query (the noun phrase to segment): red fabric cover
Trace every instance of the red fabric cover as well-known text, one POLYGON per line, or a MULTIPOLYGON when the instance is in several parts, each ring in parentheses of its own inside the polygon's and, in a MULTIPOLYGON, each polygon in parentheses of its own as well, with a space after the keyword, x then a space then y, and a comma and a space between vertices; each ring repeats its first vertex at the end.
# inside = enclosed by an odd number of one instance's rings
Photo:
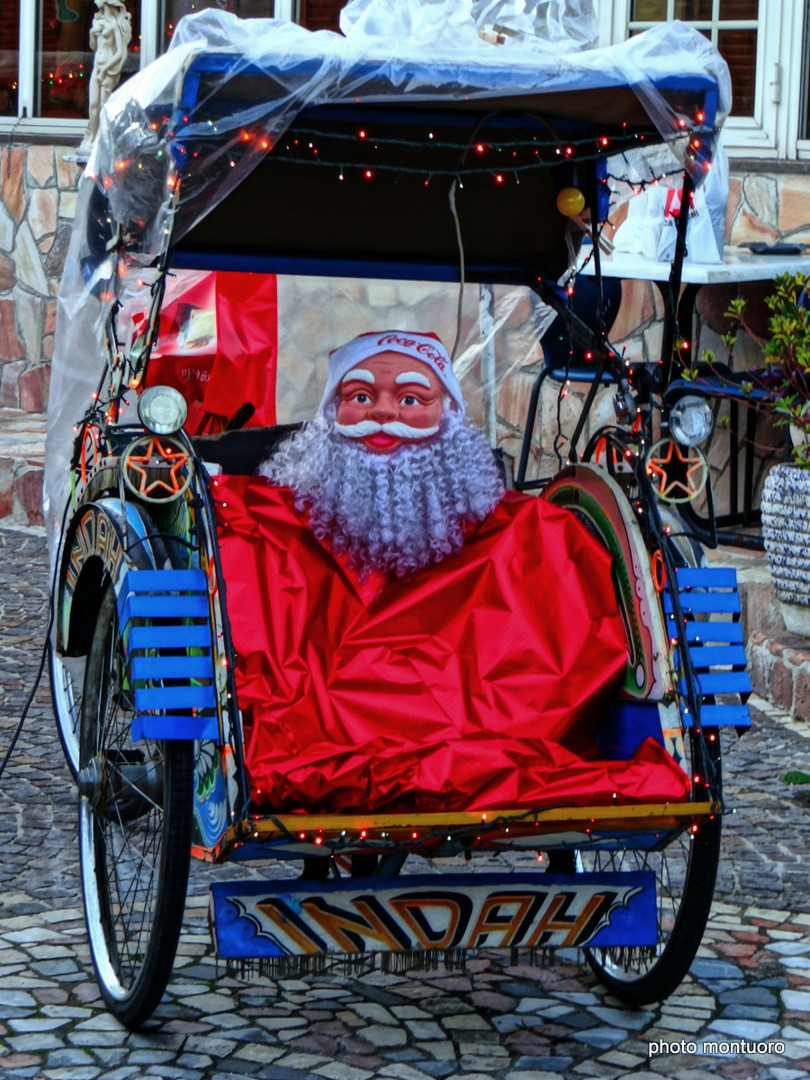
POLYGON ((292 494, 256 477, 220 477, 215 489, 227 603, 237 657, 237 696, 246 724, 246 760, 256 803, 278 812, 422 811, 479 810, 576 802, 591 803, 682 798, 687 790, 686 777, 659 745, 650 739, 630 763, 599 761, 594 738, 605 705, 615 691, 626 661, 625 638, 611 580, 609 555, 569 511, 531 497, 509 492, 493 514, 470 534, 463 551, 404 580, 378 575, 361 582, 316 541, 294 508, 292 494))
POLYGON ((182 272, 177 279, 171 279, 160 315, 158 340, 149 360, 146 385, 167 384, 181 391, 190 410, 185 429, 192 435, 221 432, 244 404, 251 403, 256 410, 243 426, 269 426, 276 422, 275 397, 277 354, 277 281, 274 275, 214 271, 206 273, 182 272), (180 332, 194 309, 215 312, 216 337, 204 343, 181 344, 180 332))

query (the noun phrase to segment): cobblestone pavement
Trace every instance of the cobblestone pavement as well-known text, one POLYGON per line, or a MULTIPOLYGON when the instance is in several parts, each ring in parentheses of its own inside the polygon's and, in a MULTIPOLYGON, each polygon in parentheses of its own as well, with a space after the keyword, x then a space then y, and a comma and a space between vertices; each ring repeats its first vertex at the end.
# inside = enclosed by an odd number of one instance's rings
MULTIPOLYGON (((722 867, 710 925, 692 972, 665 1004, 635 1011, 623 1008, 603 990, 576 956, 567 955, 550 967, 513 966, 485 952, 469 962, 467 972, 241 981, 225 977, 210 952, 206 915, 208 870, 194 871, 175 975, 150 1031, 128 1034, 100 1006, 85 939, 76 856, 75 801, 60 752, 46 682, 37 691, 25 728, 0 784, 0 1076, 85 1080, 148 1077, 220 1080, 249 1076, 265 1080, 365 1080, 370 1077, 541 1080, 623 1076, 745 1080, 797 1080, 810 1074, 810 911, 805 854, 810 846, 810 791, 787 785, 778 778, 789 769, 810 771, 810 739, 805 727, 757 700, 753 729, 741 739, 728 738, 724 764, 729 802, 737 811, 727 818, 722 867)), ((46 622, 45 540, 31 532, 0 529, 0 752, 5 752, 34 679, 46 622)))

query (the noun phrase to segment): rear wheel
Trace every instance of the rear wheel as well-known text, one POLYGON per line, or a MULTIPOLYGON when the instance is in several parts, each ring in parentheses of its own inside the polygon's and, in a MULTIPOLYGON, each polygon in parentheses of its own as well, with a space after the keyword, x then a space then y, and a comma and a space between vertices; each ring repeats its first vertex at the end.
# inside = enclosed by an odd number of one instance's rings
MULTIPOLYGON (((577 858, 577 869, 585 871, 627 871, 652 870, 656 878, 658 928, 658 943, 654 946, 585 949, 587 961, 601 982, 626 1003, 637 1006, 664 999, 679 985, 687 973, 700 945, 709 916, 720 854, 721 817, 717 814, 712 820, 701 823, 694 833, 684 829, 661 851, 610 851, 580 852, 577 858)), ((716 732, 707 733, 706 745, 710 760, 716 770, 719 788, 720 747, 716 732)))
POLYGON ((104 1002, 124 1025, 135 1029, 149 1017, 159 1002, 170 977, 182 924, 190 860, 194 766, 192 741, 131 741, 130 729, 134 706, 126 680, 114 589, 108 585, 103 595, 85 674, 79 741, 79 845, 85 913, 93 960, 104 1002))

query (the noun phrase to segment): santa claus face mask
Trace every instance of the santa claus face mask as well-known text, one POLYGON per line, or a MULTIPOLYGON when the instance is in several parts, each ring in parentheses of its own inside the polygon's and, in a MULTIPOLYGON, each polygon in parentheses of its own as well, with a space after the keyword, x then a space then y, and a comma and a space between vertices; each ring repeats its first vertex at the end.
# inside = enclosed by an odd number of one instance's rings
POLYGON ((445 388, 431 367, 417 359, 391 351, 384 351, 360 362, 343 377, 337 392, 335 429, 344 437, 362 440, 367 449, 378 454, 390 453, 403 444, 418 442, 436 435, 439 429, 444 406, 445 388))

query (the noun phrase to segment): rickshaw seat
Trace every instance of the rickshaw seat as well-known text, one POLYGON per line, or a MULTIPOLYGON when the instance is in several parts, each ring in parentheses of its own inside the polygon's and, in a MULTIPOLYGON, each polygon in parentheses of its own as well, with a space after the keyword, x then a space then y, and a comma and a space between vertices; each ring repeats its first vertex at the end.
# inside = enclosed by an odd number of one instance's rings
POLYGON ((625 629, 614 596, 608 552, 569 511, 532 497, 511 492, 456 555, 408 580, 359 580, 318 543, 294 507, 292 494, 257 477, 231 475, 214 478, 220 544, 237 665, 237 695, 245 726, 245 757, 256 805, 277 812, 417 811, 491 809, 508 806, 672 800, 686 797, 688 779, 663 747, 659 730, 627 747, 629 760, 607 759, 599 747, 599 733, 627 666, 625 629))

